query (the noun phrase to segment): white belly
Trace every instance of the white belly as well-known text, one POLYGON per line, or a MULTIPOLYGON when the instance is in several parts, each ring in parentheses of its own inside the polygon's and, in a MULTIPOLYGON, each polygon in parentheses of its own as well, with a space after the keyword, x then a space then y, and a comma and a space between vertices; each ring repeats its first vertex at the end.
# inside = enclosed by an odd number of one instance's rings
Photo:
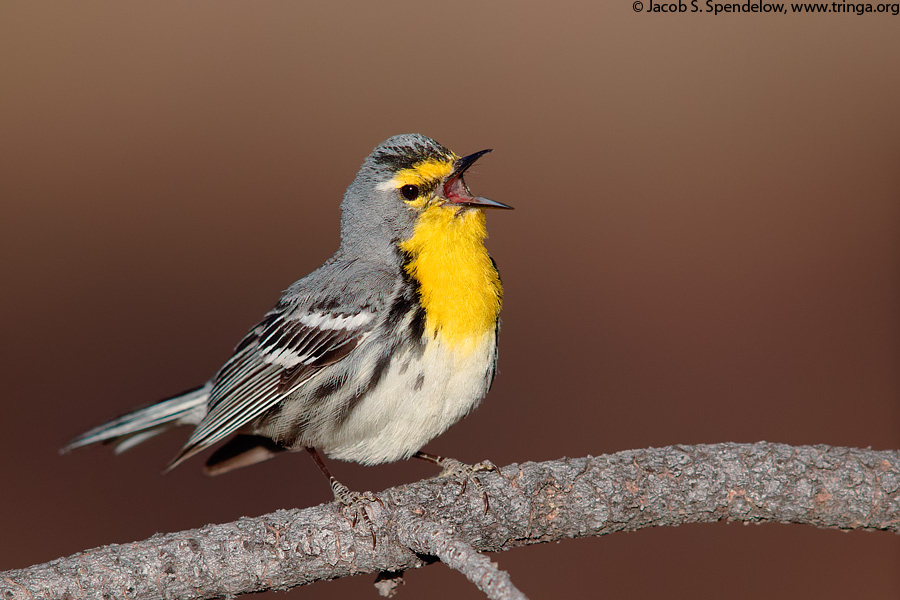
POLYGON ((492 330, 476 342, 474 350, 461 355, 451 351, 439 341, 430 342, 420 358, 412 361, 404 368, 408 356, 396 355, 379 385, 362 399, 339 429, 333 432, 328 441, 319 447, 331 458, 374 464, 394 461, 409 457, 476 407, 488 390, 493 365, 496 337, 492 330))

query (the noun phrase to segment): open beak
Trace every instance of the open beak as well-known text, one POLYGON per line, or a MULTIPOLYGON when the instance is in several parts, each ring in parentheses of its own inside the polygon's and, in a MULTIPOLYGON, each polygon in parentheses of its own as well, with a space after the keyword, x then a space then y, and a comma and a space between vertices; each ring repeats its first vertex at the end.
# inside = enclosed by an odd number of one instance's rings
POLYGON ((472 196, 463 179, 463 173, 483 155, 492 151, 491 149, 486 149, 461 158, 454 164, 454 170, 443 185, 444 196, 448 202, 456 205, 483 208, 513 209, 511 206, 485 198, 472 196))

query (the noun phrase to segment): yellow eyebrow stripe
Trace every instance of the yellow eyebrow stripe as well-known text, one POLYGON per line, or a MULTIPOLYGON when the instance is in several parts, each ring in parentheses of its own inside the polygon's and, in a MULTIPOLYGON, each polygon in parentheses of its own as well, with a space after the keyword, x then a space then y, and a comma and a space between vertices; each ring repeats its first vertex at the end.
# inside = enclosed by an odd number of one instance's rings
POLYGON ((454 161, 431 159, 427 159, 416 164, 412 167, 398 171, 392 180, 396 188, 402 187, 404 185, 419 185, 428 184, 442 179, 448 176, 452 173, 454 161))

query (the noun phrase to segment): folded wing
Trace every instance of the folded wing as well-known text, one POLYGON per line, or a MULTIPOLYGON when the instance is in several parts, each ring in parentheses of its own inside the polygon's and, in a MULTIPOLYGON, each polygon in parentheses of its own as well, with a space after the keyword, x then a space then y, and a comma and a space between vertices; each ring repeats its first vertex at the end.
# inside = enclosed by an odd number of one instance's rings
POLYGON ((215 376, 209 397, 207 414, 201 421, 178 456, 170 463, 169 468, 238 431, 273 407, 303 384, 317 371, 346 357, 373 330, 375 313, 364 310, 355 313, 292 311, 280 305, 269 313, 239 344, 232 357, 215 376))

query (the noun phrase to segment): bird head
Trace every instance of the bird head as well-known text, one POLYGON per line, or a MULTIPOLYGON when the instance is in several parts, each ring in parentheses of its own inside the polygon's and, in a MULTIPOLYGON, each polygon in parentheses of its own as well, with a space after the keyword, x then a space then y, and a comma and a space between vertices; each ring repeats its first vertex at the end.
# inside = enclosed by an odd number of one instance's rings
POLYGON ((488 208, 511 209, 508 205, 471 194, 463 178, 465 172, 482 156, 491 150, 485 150, 461 157, 435 141, 421 134, 405 134, 392 137, 380 144, 365 160, 356 178, 346 192, 342 206, 342 236, 345 245, 349 243, 358 246, 388 242, 395 248, 398 241, 407 239, 412 235, 416 222, 426 212, 456 215, 488 208))

